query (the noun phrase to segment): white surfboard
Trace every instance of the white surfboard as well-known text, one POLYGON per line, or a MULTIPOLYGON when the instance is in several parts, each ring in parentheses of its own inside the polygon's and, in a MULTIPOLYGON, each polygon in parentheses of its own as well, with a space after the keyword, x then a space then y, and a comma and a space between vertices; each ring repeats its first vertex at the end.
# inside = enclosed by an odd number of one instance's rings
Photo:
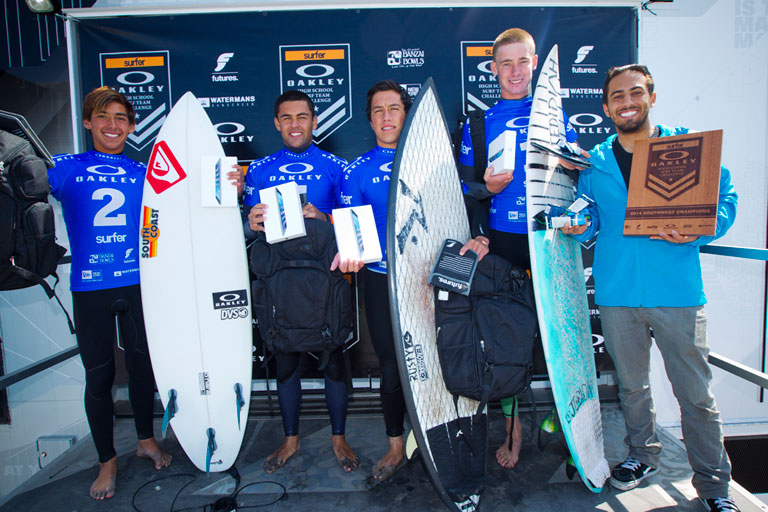
POLYGON ((202 471, 223 471, 232 466, 238 454, 246 425, 250 400, 252 335, 248 268, 240 217, 233 185, 226 178, 232 163, 220 161, 224 153, 214 128, 195 96, 188 91, 172 109, 158 135, 149 162, 143 197, 140 260, 141 291, 149 349, 158 390, 175 435, 191 461, 202 471))

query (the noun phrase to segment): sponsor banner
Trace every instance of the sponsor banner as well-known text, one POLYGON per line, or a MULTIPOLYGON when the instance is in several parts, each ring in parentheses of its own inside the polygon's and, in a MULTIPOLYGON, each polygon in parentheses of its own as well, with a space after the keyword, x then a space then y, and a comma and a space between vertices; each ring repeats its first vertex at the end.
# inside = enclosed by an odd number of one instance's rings
POLYGON ((317 120, 317 129, 313 131, 314 142, 319 143, 352 118, 350 44, 303 45, 293 45, 279 46, 281 93, 290 89, 298 89, 311 97, 315 105, 317 120))
POLYGON ((171 107, 171 80, 168 49, 162 51, 139 51, 108 53, 100 53, 101 85, 107 85, 124 94, 132 104, 136 113, 136 122, 134 132, 129 134, 126 144, 139 152, 153 142, 171 107))
POLYGON ((467 115, 469 111, 479 109, 486 110, 495 104, 500 98, 500 90, 496 78, 491 70, 493 41, 464 41, 460 42, 461 58, 462 96, 463 113, 467 115))
MULTIPOLYGON (((104 84, 123 89, 140 112, 135 138, 146 134, 153 123, 144 121, 164 102, 167 110, 151 120, 156 122, 167 113, 174 98, 171 89, 194 92, 208 113, 226 152, 244 163, 276 152, 283 143, 273 124, 273 102, 281 92, 291 88, 307 92, 316 102, 319 126, 313 137, 321 148, 349 161, 370 150, 375 141, 364 111, 367 89, 378 80, 390 78, 398 81, 413 97, 429 75, 437 82, 445 119, 451 130, 469 110, 487 108, 497 103, 501 92, 490 69, 492 39, 511 25, 524 27, 535 37, 538 55, 545 55, 553 45, 558 43, 563 106, 579 136, 578 144, 587 150, 615 133, 613 123, 602 113, 601 84, 609 67, 637 61, 637 10, 631 7, 472 7, 462 8, 376 8, 356 10, 328 9, 204 14, 180 16, 125 17, 81 20, 77 27, 83 91, 87 91, 104 84), (106 58, 118 58, 118 67, 106 68, 106 58), (229 27, 225 33, 209 30, 213 25, 229 27), (191 45, 189 34, 196 35, 191 45)), ((368 335, 364 331, 355 351, 367 351, 356 360, 355 376, 365 377, 376 360, 368 335)), ((124 154, 139 161, 148 162, 156 132, 144 137, 144 147, 129 140, 124 154)), ((157 165, 149 175, 164 187, 174 182, 157 165)), ((585 265, 591 266, 591 252, 585 249, 585 265)), ((600 333, 595 305, 594 332, 600 333)), ((93 253, 110 252, 105 244, 93 253)), ((122 260, 123 252, 115 252, 115 261, 122 260)), ((412 348, 414 360, 418 369, 416 349, 412 348)), ((527 121, 521 118, 511 121, 516 124, 527 121)))

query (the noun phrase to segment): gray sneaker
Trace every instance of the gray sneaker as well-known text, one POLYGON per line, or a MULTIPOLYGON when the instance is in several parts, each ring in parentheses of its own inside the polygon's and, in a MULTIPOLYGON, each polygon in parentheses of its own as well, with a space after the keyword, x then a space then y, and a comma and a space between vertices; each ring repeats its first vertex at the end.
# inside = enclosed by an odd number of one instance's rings
POLYGON ((636 487, 646 478, 658 472, 658 469, 643 463, 632 457, 627 457, 624 462, 614 467, 611 473, 610 483, 613 487, 623 491, 629 490, 636 487))

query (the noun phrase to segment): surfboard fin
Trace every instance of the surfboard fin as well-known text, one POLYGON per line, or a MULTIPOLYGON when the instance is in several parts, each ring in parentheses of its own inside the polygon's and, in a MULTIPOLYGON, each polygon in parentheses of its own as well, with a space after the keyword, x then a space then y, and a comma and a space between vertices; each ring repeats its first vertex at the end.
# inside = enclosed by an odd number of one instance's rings
POLYGON ((577 471, 577 469, 575 465, 571 456, 569 456, 567 461, 566 464, 565 471, 566 469, 566 475, 569 480, 572 480, 575 475, 577 471))
POLYGON ((242 390, 242 385, 239 383, 235 383, 234 389, 236 396, 238 428, 239 431, 241 427, 241 421, 240 416, 242 408, 245 404, 243 397, 242 390))
POLYGON ((166 407, 164 413, 162 425, 162 437, 165 438, 166 436, 167 428, 171 419, 174 417, 178 409, 176 401, 177 395, 177 391, 174 389, 170 389, 168 393, 169 399, 166 407))
POLYGON ((206 458, 206 472, 210 472, 210 465, 213 454, 216 451, 217 447, 215 440, 215 431, 213 428, 209 428, 205 431, 208 439, 206 458))

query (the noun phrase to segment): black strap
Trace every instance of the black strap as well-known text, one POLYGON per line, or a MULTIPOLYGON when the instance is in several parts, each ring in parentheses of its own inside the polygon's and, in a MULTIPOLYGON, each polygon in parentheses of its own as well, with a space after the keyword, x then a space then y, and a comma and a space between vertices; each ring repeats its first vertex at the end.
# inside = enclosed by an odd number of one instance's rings
MULTIPOLYGON (((458 409, 458 395, 453 395, 454 406, 457 414, 457 422, 460 430, 459 435, 466 443, 471 453, 472 457, 476 457, 478 453, 472 441, 471 436, 467 434, 471 429, 471 425, 467 416, 461 416, 458 409)), ((480 414, 482 407, 475 415, 480 414)))
POLYGON ((484 175, 487 165, 487 150, 485 138, 485 111, 477 109, 469 112, 468 118, 470 129, 470 133, 474 158, 475 181, 479 183, 484 183, 484 175))
POLYGON ((49 299, 55 298, 66 317, 69 329, 71 334, 76 334, 76 329, 68 312, 58 297, 55 292, 55 286, 59 283, 59 278, 56 272, 52 272, 51 275, 56 279, 53 288, 42 278, 36 274, 16 265, 12 264, 8 266, 10 270, 24 279, 35 283, 41 286, 44 290, 49 299))

